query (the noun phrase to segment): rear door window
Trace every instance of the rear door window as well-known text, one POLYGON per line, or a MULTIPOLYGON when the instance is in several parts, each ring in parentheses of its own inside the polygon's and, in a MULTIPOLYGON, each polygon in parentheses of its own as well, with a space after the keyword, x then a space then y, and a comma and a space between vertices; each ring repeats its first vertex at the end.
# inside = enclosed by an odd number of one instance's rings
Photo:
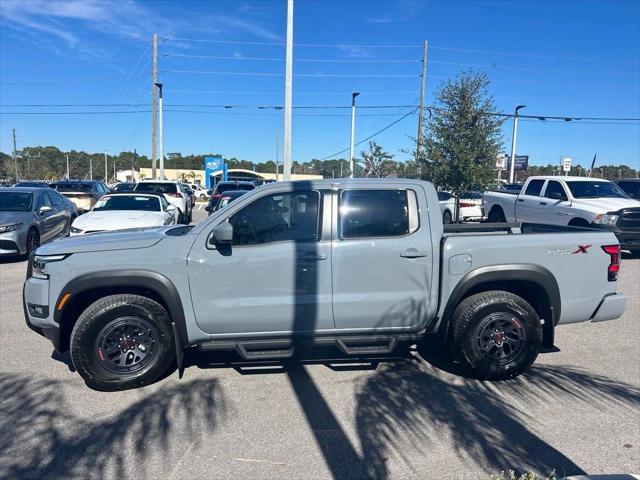
POLYGON ((417 208, 415 192, 406 190, 354 190, 341 191, 339 215, 340 238, 345 239, 392 237, 398 237, 410 234, 418 229, 417 208))
POLYGON ((525 195, 538 196, 540 196, 541 191, 544 184, 545 180, 533 180, 531 181, 530 181, 525 191, 525 195))

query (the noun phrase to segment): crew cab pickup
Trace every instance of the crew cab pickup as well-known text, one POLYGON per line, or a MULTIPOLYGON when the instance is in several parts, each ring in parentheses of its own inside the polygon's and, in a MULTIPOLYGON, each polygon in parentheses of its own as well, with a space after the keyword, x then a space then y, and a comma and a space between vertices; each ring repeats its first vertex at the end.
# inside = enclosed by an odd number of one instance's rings
POLYGON ((486 192, 483 197, 483 210, 489 222, 510 222, 589 227, 611 231, 615 233, 623 249, 640 252, 640 202, 631 198, 613 182, 599 179, 579 177, 533 176, 528 178, 519 193, 504 191, 494 191, 486 192))
POLYGON ((483 224, 452 227, 445 233, 436 191, 430 182, 396 179, 364 179, 281 182, 261 186, 194 226, 178 226, 88 235, 62 240, 39 248, 30 259, 23 297, 26 322, 32 329, 48 338, 59 352, 69 351, 76 369, 90 387, 102 390, 125 389, 149 384, 161 378, 176 362, 181 376, 189 349, 235 351, 246 360, 298 357, 310 348, 337 349, 343 355, 358 358, 396 354, 400 348, 414 344, 421 348, 446 343, 461 365, 478 378, 501 379, 514 377, 530 366, 543 344, 552 345, 555 325, 586 321, 596 322, 618 318, 624 311, 625 297, 616 291, 616 278, 620 263, 620 249, 614 233, 602 231, 555 232, 549 227, 541 228, 483 224))

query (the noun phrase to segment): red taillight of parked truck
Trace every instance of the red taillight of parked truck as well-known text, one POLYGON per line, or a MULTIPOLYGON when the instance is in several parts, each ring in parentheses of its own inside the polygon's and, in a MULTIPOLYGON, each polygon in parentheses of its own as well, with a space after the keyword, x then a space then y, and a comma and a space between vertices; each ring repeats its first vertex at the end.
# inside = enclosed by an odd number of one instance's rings
POLYGON ((183 198, 183 195, 180 193, 172 192, 170 192, 166 194, 172 197, 183 198))
POLYGON ((620 245, 606 245, 601 247, 605 253, 607 253, 610 257, 610 262, 608 266, 608 281, 616 281, 618 273, 620 269, 620 257, 621 249, 620 245))

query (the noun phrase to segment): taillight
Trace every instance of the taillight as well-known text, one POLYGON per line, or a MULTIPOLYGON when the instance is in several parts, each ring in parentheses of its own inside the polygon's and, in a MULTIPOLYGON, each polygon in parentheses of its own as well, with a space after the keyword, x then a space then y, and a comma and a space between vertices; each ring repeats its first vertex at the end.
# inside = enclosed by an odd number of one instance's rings
POLYGON ((610 263, 608 267, 608 281, 617 281, 617 275, 620 269, 620 257, 621 249, 620 245, 606 245, 601 247, 610 257, 610 263))
POLYGON ((460 208, 465 208, 477 206, 475 204, 467 202, 460 202, 459 205, 460 208))
POLYGON ((181 193, 169 192, 171 193, 166 193, 170 196, 179 198, 183 198, 183 195, 181 193))

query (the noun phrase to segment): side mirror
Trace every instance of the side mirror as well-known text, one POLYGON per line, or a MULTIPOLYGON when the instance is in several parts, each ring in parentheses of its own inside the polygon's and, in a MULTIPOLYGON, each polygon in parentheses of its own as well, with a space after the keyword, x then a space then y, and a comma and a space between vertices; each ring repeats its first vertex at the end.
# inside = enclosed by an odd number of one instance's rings
POLYGON ((169 204, 166 208, 165 210, 172 213, 176 211, 176 209, 175 205, 171 204, 169 204))
POLYGON ((39 214, 41 215, 48 212, 52 211, 52 208, 49 206, 43 205, 45 206, 40 207, 40 208, 38 211, 39 214))
POLYGON ((212 244, 227 244, 232 242, 233 238, 233 226, 229 222, 225 221, 217 225, 212 231, 210 242, 212 244))
POLYGON ((549 197, 550 198, 556 200, 567 200, 566 196, 563 194, 559 192, 550 192, 549 197))
POLYGON ((212 211, 212 209, 210 205, 208 205, 205 207, 205 211, 209 212, 210 214, 212 211))

